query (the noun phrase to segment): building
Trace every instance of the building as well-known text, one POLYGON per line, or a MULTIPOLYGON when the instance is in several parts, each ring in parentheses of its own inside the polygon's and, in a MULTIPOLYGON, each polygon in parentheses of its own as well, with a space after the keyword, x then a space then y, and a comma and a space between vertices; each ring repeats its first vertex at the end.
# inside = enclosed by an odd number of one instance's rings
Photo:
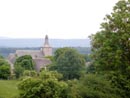
POLYGON ((31 55, 35 63, 35 67, 36 71, 40 71, 40 69, 45 67, 47 65, 51 63, 52 62, 48 59, 44 57, 48 56, 52 56, 52 48, 49 44, 49 40, 47 34, 45 37, 45 41, 43 47, 39 50, 16 50, 16 52, 14 53, 10 53, 7 59, 7 60, 10 64, 11 65, 11 69, 14 69, 13 65, 16 59, 17 58, 21 56, 27 55, 31 55))

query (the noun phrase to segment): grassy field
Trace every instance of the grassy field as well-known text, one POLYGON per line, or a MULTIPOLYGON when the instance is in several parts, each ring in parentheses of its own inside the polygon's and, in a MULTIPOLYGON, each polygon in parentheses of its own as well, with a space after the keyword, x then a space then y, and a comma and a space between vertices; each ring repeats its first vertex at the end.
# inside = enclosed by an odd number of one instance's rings
POLYGON ((0 80, 0 98, 18 98, 15 96, 18 96, 18 92, 17 85, 18 81, 12 80, 0 80))

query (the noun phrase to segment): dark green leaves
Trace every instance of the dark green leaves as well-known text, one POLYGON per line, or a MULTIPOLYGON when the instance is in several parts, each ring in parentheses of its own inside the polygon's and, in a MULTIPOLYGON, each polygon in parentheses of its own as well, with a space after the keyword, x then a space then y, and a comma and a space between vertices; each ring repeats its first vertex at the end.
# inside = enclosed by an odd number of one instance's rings
POLYGON ((67 80, 70 79, 78 79, 82 74, 84 70, 85 64, 85 60, 83 56, 81 55, 75 50, 71 48, 59 48, 61 49, 57 49, 54 55, 54 60, 55 58, 54 64, 50 69, 56 70, 60 73, 63 74, 63 79, 67 80))

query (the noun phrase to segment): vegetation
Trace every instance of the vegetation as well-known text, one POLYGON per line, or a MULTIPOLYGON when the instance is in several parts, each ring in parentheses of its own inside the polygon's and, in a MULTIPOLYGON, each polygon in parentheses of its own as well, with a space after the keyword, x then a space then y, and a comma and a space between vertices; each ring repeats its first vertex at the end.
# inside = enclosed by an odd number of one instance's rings
MULTIPOLYGON (((84 62, 84 60, 81 55, 77 54, 77 52, 71 48, 61 48, 56 51, 53 59, 53 63, 57 65, 53 65, 52 65, 50 69, 52 70, 51 68, 55 69, 56 71, 42 70, 39 74, 39 76, 37 77, 27 77, 25 78, 20 82, 18 87, 20 91, 20 98, 105 98, 103 97, 110 98, 121 98, 119 94, 118 96, 119 90, 119 89, 111 85, 110 81, 107 80, 104 76, 93 74, 89 74, 85 75, 85 73, 80 76, 81 78, 77 77, 75 74, 77 74, 77 69, 75 72, 71 71, 68 73, 67 69, 66 72, 61 71, 62 65, 63 67, 65 66, 69 69, 70 67, 66 65, 69 64, 72 66, 79 64, 81 66, 77 66, 82 68, 82 59, 84 62), (71 78, 67 76, 73 76, 73 73, 75 77, 76 78, 71 77, 71 78), (58 60, 61 59, 60 64, 60 65, 57 64, 59 64, 58 60), (62 55, 66 58, 66 59, 62 59, 62 55), (74 61, 73 63, 68 63, 71 62, 74 61), (70 59, 70 61, 67 59, 68 58, 70 59), (75 62, 77 63, 75 65, 75 62), (66 75, 67 77, 67 78, 65 77, 66 75), (57 72, 58 71, 59 71, 59 73, 57 72), (63 79, 62 77, 63 75, 63 79), (65 80, 67 81, 64 81, 65 80)), ((76 68, 74 67, 70 70, 75 70, 76 68)), ((78 74, 81 75, 81 74, 82 73, 78 74)), ((80 70, 79 71, 80 73, 80 70)))
MULTIPOLYGON (((112 86, 108 80, 100 75, 95 75, 91 74, 86 75, 86 73, 82 73, 82 65, 84 69, 84 65, 83 65, 85 61, 82 55, 81 55, 75 50, 71 48, 60 48, 62 49, 58 49, 55 53, 54 58, 52 56, 51 58, 53 62, 52 64, 57 64, 52 66, 50 65, 52 68, 56 68, 55 71, 48 70, 44 70, 43 68, 39 74, 39 76, 35 71, 29 70, 24 70, 22 74, 23 74, 21 80, 18 85, 19 94, 17 96, 18 91, 16 92, 16 96, 19 98, 96 98, 105 98, 103 97, 110 98, 120 98, 120 95, 116 95, 119 91, 116 87, 112 86), (66 69, 66 73, 62 73, 62 70, 59 74, 57 71, 58 66, 56 65, 60 64, 60 67, 65 66, 69 69, 70 66, 67 66, 68 63, 71 61, 70 65, 74 66, 72 70, 74 70, 74 72, 72 71, 69 72, 70 76, 74 76, 73 75, 76 77, 67 78, 63 75, 67 73, 67 71, 66 69), (75 65, 77 65, 79 64, 78 68, 79 67, 81 67, 81 69, 77 71, 77 66, 75 68, 75 65), (78 75, 79 75, 77 79, 77 72, 79 72, 78 75), (59 64, 59 59, 61 59, 60 63, 59 64), (70 60, 70 61, 67 59, 68 57, 70 60)), ((23 60, 30 58, 30 56, 22 56, 16 60, 17 63, 15 64, 21 64, 21 66, 25 69, 31 68, 27 66, 29 65, 24 65, 27 63, 22 63, 23 60)), ((5 87, 6 89, 7 91, 7 87, 5 87)))
POLYGON ((29 77, 27 76, 33 77, 37 77, 37 72, 34 70, 24 70, 23 75, 23 77, 29 77))
POLYGON ((31 56, 29 55, 24 55, 26 56, 22 56, 16 59, 15 64, 14 63, 16 77, 18 78, 24 74, 22 73, 26 70, 34 70, 34 63, 31 56))
POLYGON ((55 70, 56 70, 60 73, 63 74, 63 79, 66 80, 75 79, 79 79, 83 72, 85 68, 85 60, 81 54, 80 54, 75 50, 71 48, 59 48, 61 49, 57 49, 54 54, 54 59, 53 66, 49 69, 52 70, 50 69, 55 70))
POLYGON ((62 81, 59 81, 57 77, 57 76, 61 76, 57 74, 59 73, 54 72, 42 71, 40 75, 40 78, 36 78, 30 77, 26 78, 22 81, 21 82, 18 86, 19 90, 21 91, 20 94, 20 98, 67 98, 66 95, 66 93, 65 92, 68 87, 66 83, 62 81))
POLYGON ((108 78, 110 79, 112 84, 120 89, 120 94, 125 98, 129 98, 130 96, 130 39, 130 0, 123 0, 121 1, 120 1, 114 6, 113 11, 110 15, 106 15, 105 22, 104 21, 101 25, 102 30, 97 33, 96 34, 91 36, 92 42, 92 54, 93 64, 97 72, 100 73, 107 74, 108 78))
POLYGON ((69 98, 121 98, 119 94, 118 96, 118 89, 113 87, 112 86, 109 81, 108 81, 103 77, 99 75, 92 74, 88 74, 86 75, 79 80, 69 81, 69 84, 68 82, 70 89, 70 95, 71 97, 69 98))
MULTIPOLYGON (((18 58, 15 63, 15 68, 16 74, 19 78, 22 74, 23 77, 18 85, 18 90, 20 91, 19 98, 130 98, 130 0, 121 0, 114 6, 113 11, 110 15, 106 15, 105 20, 101 25, 102 30, 98 32, 90 37, 91 38, 92 50, 91 54, 87 55, 82 55, 72 48, 62 48, 58 49, 54 52, 54 56, 46 58, 50 58, 53 64, 48 65, 46 69, 42 69, 41 72, 37 73, 33 71, 34 67, 32 59, 30 56, 23 56, 18 58), (90 62, 90 66, 88 67, 85 73, 85 61, 90 62), (91 55, 91 60, 90 58, 91 55)), ((5 61, 1 57, 0 65, 6 65, 5 61)), ((1 93, 0 97, 3 97, 1 93)), ((0 83, 1 84, 4 86, 4 84, 0 83)), ((3 87, 6 88, 8 87, 3 87)))
POLYGON ((14 80, 0 80, 0 98, 17 98, 19 94, 17 87, 17 85, 18 81, 14 80))
POLYGON ((5 60, 1 55, 0 60, 0 79, 9 79, 10 75, 10 66, 6 60, 5 62, 5 60))
POLYGON ((118 96, 118 89, 113 87, 110 83, 110 82, 105 79, 105 78, 95 75, 92 74, 86 75, 79 80, 70 80, 66 82, 61 80, 62 75, 58 73, 55 71, 48 71, 43 70, 40 74, 40 77, 27 77, 22 80, 19 84, 18 87, 20 91, 20 98, 105 98, 121 98, 119 94, 118 96))

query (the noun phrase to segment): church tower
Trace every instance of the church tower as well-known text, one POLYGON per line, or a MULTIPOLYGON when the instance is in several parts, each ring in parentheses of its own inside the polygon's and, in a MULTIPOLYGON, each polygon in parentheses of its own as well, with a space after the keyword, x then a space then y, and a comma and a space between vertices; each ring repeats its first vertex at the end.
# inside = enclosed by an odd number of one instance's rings
POLYGON ((46 34, 45 38, 44 47, 43 45, 42 51, 45 57, 46 56, 52 56, 52 48, 49 44, 48 34, 47 36, 46 34))

